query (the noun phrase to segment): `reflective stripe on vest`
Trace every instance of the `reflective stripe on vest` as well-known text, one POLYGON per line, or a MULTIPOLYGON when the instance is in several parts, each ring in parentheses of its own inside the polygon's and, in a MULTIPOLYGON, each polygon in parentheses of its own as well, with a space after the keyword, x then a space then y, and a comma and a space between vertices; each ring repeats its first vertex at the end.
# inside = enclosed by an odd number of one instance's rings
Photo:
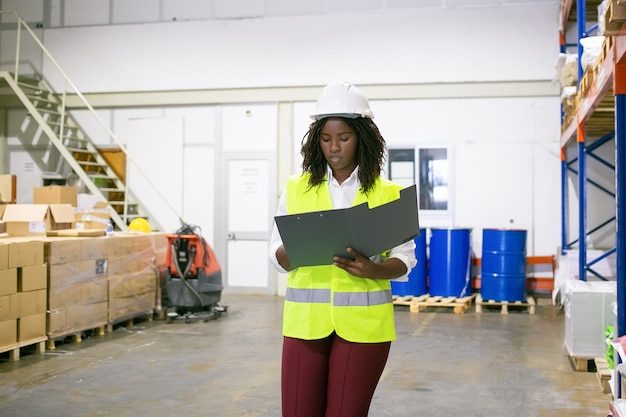
POLYGON ((304 303, 330 303, 331 293, 330 289, 300 289, 288 287, 286 291, 286 300, 288 301, 304 303))
MULTIPOLYGON (((334 294, 333 306, 341 306, 364 307, 383 304, 393 302, 391 290, 380 290, 382 291, 364 292, 338 292, 334 294)), ((286 301, 304 303, 330 303, 331 293, 329 289, 299 289, 288 287, 286 293, 286 301)))
POLYGON ((380 290, 382 291, 360 292, 338 292, 334 294, 333 305, 336 306, 360 306, 364 307, 384 304, 393 302, 392 297, 391 290, 380 290))

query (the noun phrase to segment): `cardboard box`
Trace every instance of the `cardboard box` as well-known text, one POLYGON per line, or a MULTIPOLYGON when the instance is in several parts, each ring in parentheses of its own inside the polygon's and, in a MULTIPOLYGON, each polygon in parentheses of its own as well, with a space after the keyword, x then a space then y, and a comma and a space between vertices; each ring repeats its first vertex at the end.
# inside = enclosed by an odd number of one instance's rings
POLYGON ((18 318, 47 312, 47 290, 37 290, 35 291, 17 293, 18 311, 18 318))
POLYGON ((109 203, 105 201, 101 201, 101 196, 96 196, 81 194, 79 197, 79 206, 75 209, 76 223, 76 228, 81 230, 84 229, 106 229, 111 219, 109 203))
POLYGON ((0 347, 4 347, 13 345, 13 344, 17 343, 17 320, 13 319, 13 320, 4 321, 0 322, 0 347))
POLYGON ((47 264, 42 264, 40 265, 22 267, 18 269, 17 279, 19 292, 25 292, 43 289, 47 288, 47 264))
POLYGON ((0 296, 0 322, 8 320, 13 320, 18 318, 17 303, 17 293, 12 295, 0 296))
POLYGON ((17 179, 16 175, 0 175, 0 194, 2 197, 2 201, 11 202, 16 202, 17 179))
POLYGON ((44 264, 43 257, 44 252, 43 247, 43 242, 38 240, 12 240, 9 242, 8 255, 8 268, 17 268, 27 266, 44 264))
POLYGON ((65 238, 47 237, 44 241, 44 261, 49 265, 61 264, 80 260, 83 239, 79 238, 65 238))
POLYGON ((46 231, 55 230, 74 229, 75 223, 74 208, 68 204, 50 204, 46 219, 46 231))
POLYGON ((47 315, 47 326, 46 331, 49 337, 51 337, 64 334, 67 329, 67 309, 49 309, 47 315))
POLYGON ((104 259, 99 259, 95 260, 90 260, 76 261, 60 264, 50 265, 48 277, 49 279, 48 286, 50 289, 60 287, 72 286, 79 282, 90 281, 97 278, 106 278, 107 274, 107 261, 104 259))
POLYGON ((46 336, 46 313, 44 313, 22 317, 18 319, 18 327, 17 334, 19 342, 24 342, 36 339, 39 339, 46 336))
POLYGON ((111 323, 134 316, 145 314, 153 314, 156 307, 156 291, 152 291, 141 294, 137 294, 133 296, 109 299, 108 316, 110 324, 111 323))
POLYGON ((108 258, 108 245, 107 238, 103 236, 104 237, 85 238, 81 243, 81 260, 87 260, 108 258))
POLYGON ((10 269, 0 270, 0 296, 8 295, 16 293, 18 288, 17 283, 17 269, 10 269))
POLYGON ((0 322, 5 321, 6 321, 13 318, 11 317, 10 316, 11 312, 10 305, 11 297, 7 295, 4 296, 0 296, 0 322))
POLYGON ((0 270, 8 269, 9 244, 8 242, 0 242, 0 270))
POLYGON ((66 335, 87 329, 92 329, 107 324, 107 319, 108 301, 94 303, 81 305, 76 305, 66 308, 48 311, 47 333, 49 337, 54 337, 66 335))
POLYGON ((2 219, 6 224, 6 230, 9 235, 14 236, 46 236, 46 219, 49 209, 48 205, 42 204, 12 204, 7 206, 3 215, 2 219))
POLYGON ((68 204, 73 207, 77 207, 77 187, 73 186, 47 186, 43 187, 35 187, 33 190, 33 204, 68 204))
POLYGON ((78 282, 71 285, 56 287, 50 287, 48 291, 48 308, 50 311, 54 310, 65 309, 75 304, 80 304, 81 290, 82 282, 78 282))
POLYGON ((78 282, 69 286, 57 287, 50 287, 48 297, 48 306, 49 310, 53 310, 62 309, 77 305, 90 304, 96 302, 106 302, 108 298, 107 278, 94 278, 93 280, 78 282))
POLYGON ((6 224, 6 231, 11 236, 45 236, 48 230, 55 230, 70 229, 74 227, 75 219, 72 206, 68 204, 13 204, 7 206, 3 215, 2 219, 6 224))
POLYGON ((111 276, 108 278, 109 286, 109 299, 117 298, 132 297, 139 294, 143 294, 152 291, 156 291, 157 283, 157 278, 154 271, 151 273, 145 273, 133 275, 125 275, 111 276))

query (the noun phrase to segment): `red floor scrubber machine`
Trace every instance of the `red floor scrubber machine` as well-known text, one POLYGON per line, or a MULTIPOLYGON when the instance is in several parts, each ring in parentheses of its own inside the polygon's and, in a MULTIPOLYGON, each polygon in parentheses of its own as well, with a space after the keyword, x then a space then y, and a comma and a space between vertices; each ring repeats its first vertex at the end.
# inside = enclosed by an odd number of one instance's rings
POLYGON ((182 321, 186 322, 207 321, 219 318, 223 314, 227 312, 227 307, 220 304, 221 294, 223 287, 220 265, 212 249, 202 237, 198 227, 184 224, 175 234, 167 234, 168 244, 166 252, 166 276, 164 302, 167 322, 182 321))

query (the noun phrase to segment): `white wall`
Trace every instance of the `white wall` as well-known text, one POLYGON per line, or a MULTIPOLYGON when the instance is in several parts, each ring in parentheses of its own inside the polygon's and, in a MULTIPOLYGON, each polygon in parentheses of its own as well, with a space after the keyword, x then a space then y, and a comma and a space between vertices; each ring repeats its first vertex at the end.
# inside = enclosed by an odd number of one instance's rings
MULTIPOLYGON (((558 45, 549 41, 557 36, 555 4, 542 5, 463 9, 424 9, 417 11, 401 11, 333 15, 215 21, 195 21, 50 29, 45 31, 45 44, 56 60, 82 92, 133 91, 312 85, 323 85, 333 79, 348 79, 357 84, 384 83, 418 83, 460 81, 545 80, 553 77, 558 45)), ((47 79, 57 88, 64 87, 48 62, 44 71, 47 79)))

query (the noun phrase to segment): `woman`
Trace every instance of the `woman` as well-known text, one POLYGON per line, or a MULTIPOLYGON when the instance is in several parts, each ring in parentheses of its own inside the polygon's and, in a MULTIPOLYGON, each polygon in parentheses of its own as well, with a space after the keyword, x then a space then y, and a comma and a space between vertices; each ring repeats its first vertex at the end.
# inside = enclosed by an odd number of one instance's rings
MULTIPOLYGON (((333 256, 332 265, 292 268, 275 224, 269 251, 270 260, 280 272, 289 272, 283 320, 282 397, 282 417, 365 417, 386 362, 395 331, 390 284, 390 279, 403 279, 415 265, 414 242, 410 241, 383 254, 368 259, 353 248, 346 248, 353 259, 333 256)), ((276 215, 292 214, 349 207, 367 202, 371 208, 397 199, 402 187, 380 177, 387 145, 374 122, 367 98, 351 83, 337 82, 326 86, 317 102, 313 121, 302 141, 303 173, 289 178, 276 215)))

